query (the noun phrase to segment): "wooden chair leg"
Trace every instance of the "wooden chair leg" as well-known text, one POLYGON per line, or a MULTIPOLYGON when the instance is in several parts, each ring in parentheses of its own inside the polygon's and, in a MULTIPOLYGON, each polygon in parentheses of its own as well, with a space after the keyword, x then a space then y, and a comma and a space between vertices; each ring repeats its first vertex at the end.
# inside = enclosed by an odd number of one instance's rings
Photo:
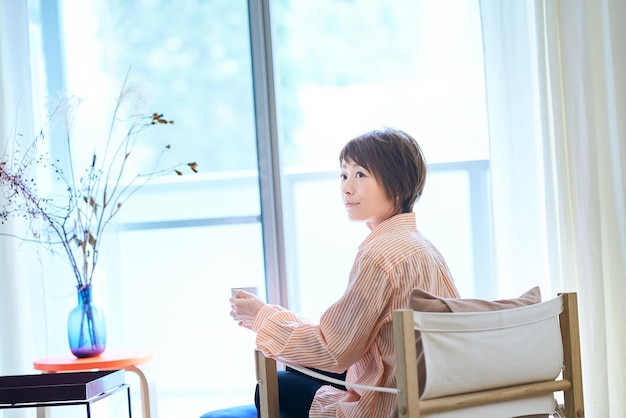
POLYGON ((418 380, 418 374, 416 358, 415 333, 413 325, 413 310, 399 310, 393 313, 393 319, 394 343, 396 358, 396 375, 398 387, 400 390, 397 399, 398 418, 418 418, 421 416, 418 396, 419 391, 418 380))
POLYGON ((573 418, 584 417, 584 403, 582 381, 582 373, 579 329, 578 318, 577 293, 565 293, 563 296, 563 311, 560 316, 560 321, 561 333, 563 341, 564 363, 563 378, 571 382, 571 389, 564 391, 564 406, 566 418, 573 418))
POLYGON ((275 418, 279 417, 278 379, 276 361, 273 359, 265 357, 261 351, 255 350, 256 375, 259 387, 260 413, 260 418, 275 418))

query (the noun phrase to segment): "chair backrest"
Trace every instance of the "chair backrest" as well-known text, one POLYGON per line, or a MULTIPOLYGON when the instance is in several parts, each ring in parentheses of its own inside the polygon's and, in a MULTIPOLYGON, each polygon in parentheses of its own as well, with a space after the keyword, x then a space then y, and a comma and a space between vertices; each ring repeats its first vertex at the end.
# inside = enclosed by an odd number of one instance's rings
POLYGON ((403 310, 394 312, 394 343, 397 358, 396 373, 399 391, 397 412, 400 418, 435 417, 494 417, 545 414, 554 410, 554 391, 564 391, 564 411, 567 418, 584 416, 576 293, 568 293, 543 303, 492 312, 466 313, 438 313, 403 310), (423 349, 425 377, 418 372, 419 349, 423 349), (422 339, 416 345, 416 330, 422 339), (561 373, 563 378, 555 380, 561 373))
MULTIPOLYGON (((554 392, 563 392, 563 410, 566 418, 584 417, 577 298, 576 293, 567 293, 547 302, 495 312, 467 313, 424 313, 407 309, 394 312, 394 344, 396 352, 397 402, 397 414, 399 418, 495 417, 542 414, 554 409, 554 392), (426 369, 426 374, 420 377, 418 359, 422 353, 425 360, 419 364, 426 369), (416 329, 421 337, 416 342, 416 329), (424 387, 420 397, 420 382, 424 387)), ((257 349, 256 360, 262 418, 279 418, 279 410, 275 360, 267 358, 257 349)))

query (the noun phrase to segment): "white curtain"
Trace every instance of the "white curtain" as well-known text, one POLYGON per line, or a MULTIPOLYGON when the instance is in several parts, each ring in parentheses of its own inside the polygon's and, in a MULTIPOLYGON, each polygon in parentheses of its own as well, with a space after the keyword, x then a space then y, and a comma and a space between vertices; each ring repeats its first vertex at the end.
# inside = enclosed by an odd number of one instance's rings
POLYGON ((545 113, 549 134, 544 139, 546 150, 546 164, 551 169, 549 201, 555 214, 555 222, 549 236, 555 244, 553 256, 564 275, 571 278, 579 292, 583 345, 588 409, 595 417, 626 416, 626 401, 623 396, 626 385, 626 336, 622 330, 626 311, 622 298, 626 296, 626 52, 624 20, 626 16, 626 4, 621 0, 571 0, 567 2, 548 2, 538 15, 543 15, 545 37, 549 40, 545 50, 545 113))
POLYGON ((543 297, 551 296, 561 285, 550 281, 545 235, 546 224, 543 174, 541 133, 536 111, 537 83, 536 57, 535 42, 529 29, 534 22, 526 1, 481 0, 481 13, 485 65, 490 146, 490 159, 496 282, 498 289, 493 293, 500 297, 513 297, 536 285, 541 285, 543 297))
POLYGON ((529 277, 552 291, 576 290, 579 296, 586 416, 600 418, 626 416, 626 403, 622 394, 626 383, 626 336, 621 328, 626 314, 622 298, 626 297, 626 60, 626 3, 621 0, 585 0, 517 2, 481 0, 481 17, 485 34, 485 54, 490 130, 494 211, 497 270, 504 283, 527 283, 529 277))
MULTIPOLYGON (((27 374, 37 373, 33 368, 33 360, 47 354, 47 344, 45 319, 44 315, 45 303, 41 282, 41 275, 36 248, 32 245, 10 236, 0 236, 0 375, 27 374)), ((11 152, 13 146, 18 142, 29 144, 34 138, 33 108, 31 86, 28 10, 26 1, 2 1, 0 8, 0 153, 11 152)), ((7 234, 22 235, 27 226, 12 221, 4 225, 3 232, 7 234)), ((0 416, 11 417, 28 416, 26 410, 0 412, 0 416)))
MULTIPOLYGON (((0 153, 9 150, 15 140, 21 138, 16 134, 26 132, 28 136, 32 131, 32 105, 30 85, 28 27, 26 2, 19 1, 11 2, 4 1, 0 15, 0 90, 0 153)), ((30 287, 23 268, 28 262, 22 257, 21 244, 18 240, 0 235, 0 333, 2 340, 0 347, 0 375, 19 374, 32 371, 32 359, 27 351, 32 345, 29 297, 30 287)), ((9 233, 16 231, 16 226, 8 225, 9 233)))
MULTIPOLYGON (((46 354, 46 341, 43 292, 40 285, 40 278, 36 252, 33 246, 8 236, 0 236, 0 375, 32 374, 37 373, 33 368, 33 360, 46 354)), ((32 103, 28 15, 27 1, 0 1, 0 155, 10 151, 17 140, 28 144, 34 138, 33 107, 32 103)), ((34 416, 34 409, 0 410, 0 417, 13 418, 34 416)), ((19 235, 25 226, 11 221, 2 231, 19 235)))

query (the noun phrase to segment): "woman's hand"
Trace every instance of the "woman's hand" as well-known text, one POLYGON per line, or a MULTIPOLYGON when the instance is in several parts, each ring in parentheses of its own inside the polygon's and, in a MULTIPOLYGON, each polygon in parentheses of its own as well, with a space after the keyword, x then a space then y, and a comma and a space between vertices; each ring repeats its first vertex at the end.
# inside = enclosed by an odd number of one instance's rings
POLYGON ((255 295, 244 290, 234 289, 232 292, 232 297, 230 298, 231 310, 230 315, 235 319, 239 319, 239 325, 250 329, 256 315, 266 304, 259 298, 255 295))

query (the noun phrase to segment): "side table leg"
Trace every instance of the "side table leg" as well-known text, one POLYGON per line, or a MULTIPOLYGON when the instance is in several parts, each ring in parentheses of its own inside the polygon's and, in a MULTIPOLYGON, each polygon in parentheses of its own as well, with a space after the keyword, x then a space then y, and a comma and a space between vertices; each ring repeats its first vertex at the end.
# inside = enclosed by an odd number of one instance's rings
POLYGON ((37 407, 37 418, 46 418, 47 414, 46 411, 46 407, 37 407))
POLYGON ((131 418, 132 418, 132 410, 131 399, 130 390, 130 386, 127 386, 127 399, 128 413, 128 417, 131 418))
POLYGON ((157 418, 156 395, 144 372, 140 368, 136 366, 130 366, 125 369, 131 371, 135 373, 139 376, 141 388, 141 394, 142 408, 143 418, 157 418))
MULTIPOLYGON (((47 413, 48 409, 47 407, 37 407, 36 410, 36 417, 39 418, 46 418, 50 415, 47 413)), ((44 374, 48 372, 46 372, 41 373, 44 374)))

